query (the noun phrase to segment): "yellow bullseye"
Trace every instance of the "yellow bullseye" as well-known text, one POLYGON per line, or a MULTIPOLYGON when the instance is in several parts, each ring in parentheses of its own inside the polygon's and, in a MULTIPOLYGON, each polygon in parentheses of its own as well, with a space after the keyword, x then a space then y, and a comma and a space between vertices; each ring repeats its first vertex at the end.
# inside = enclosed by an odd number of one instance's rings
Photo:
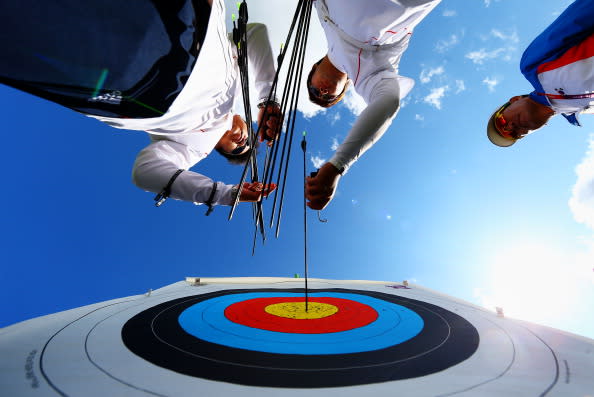
POLYGON ((284 302, 282 303, 272 304, 265 307, 265 311, 270 314, 281 317, 295 319, 318 319, 330 316, 338 312, 338 308, 334 305, 318 302, 308 302, 308 311, 305 310, 305 302, 284 302))

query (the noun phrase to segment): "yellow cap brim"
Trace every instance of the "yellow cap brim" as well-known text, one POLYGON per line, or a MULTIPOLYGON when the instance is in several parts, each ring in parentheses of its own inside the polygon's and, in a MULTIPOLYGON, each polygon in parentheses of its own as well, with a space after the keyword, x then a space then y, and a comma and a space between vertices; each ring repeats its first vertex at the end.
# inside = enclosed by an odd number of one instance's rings
POLYGON ((496 116, 504 109, 509 105, 509 102, 502 106, 497 109, 491 116, 488 122, 487 129, 487 135, 490 141, 494 144, 501 147, 508 147, 514 144, 518 139, 508 138, 504 137, 497 131, 495 123, 496 116))

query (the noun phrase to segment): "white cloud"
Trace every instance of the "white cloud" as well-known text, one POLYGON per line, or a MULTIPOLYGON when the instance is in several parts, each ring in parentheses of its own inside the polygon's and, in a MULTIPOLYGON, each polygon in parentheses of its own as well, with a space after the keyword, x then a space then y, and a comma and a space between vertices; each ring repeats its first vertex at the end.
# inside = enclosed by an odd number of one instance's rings
POLYGON ((424 116, 423 116, 419 114, 415 114, 415 115, 414 119, 418 121, 424 121, 424 116))
POLYGON ((453 10, 451 10, 447 9, 443 11, 442 15, 445 17, 452 17, 457 15, 457 11, 453 10))
POLYGON ((466 90, 465 84, 464 80, 455 80, 456 88, 455 94, 458 94, 466 90))
POLYGON ((421 83, 425 84, 430 82, 434 75, 435 76, 442 75, 445 71, 444 66, 440 66, 435 68, 429 69, 425 68, 421 71, 420 75, 420 79, 421 83))
POLYGON ((473 61, 473 63, 481 65, 487 60, 498 58, 502 57, 503 59, 508 60, 509 56, 504 53, 509 49, 505 48, 498 48, 491 51, 486 51, 485 49, 481 49, 477 51, 472 51, 466 54, 465 57, 473 61), (504 54, 503 56, 500 54, 504 54))
POLYGON ((438 87, 431 90, 430 94, 425 97, 424 97, 423 101, 433 106, 438 109, 441 109, 441 101, 444 96, 446 91, 449 90, 449 86, 445 85, 447 86, 438 87))
POLYGON ((311 156, 310 159, 312 163, 315 168, 320 168, 326 161, 327 160, 317 155, 315 156, 311 156))
POLYGON ((438 53, 444 53, 454 46, 459 43, 459 39, 458 35, 454 34, 453 34, 446 40, 440 40, 436 43, 435 48, 438 53))
POLYGON ((519 38, 517 33, 514 29, 511 33, 507 34, 502 32, 501 31, 496 29, 492 29, 490 34, 494 37, 498 38, 507 42, 515 43, 519 43, 519 38))
POLYGON ((354 115, 358 116, 367 106, 364 100, 361 96, 356 93, 351 86, 347 91, 344 97, 344 104, 354 115))
POLYGON ((493 92, 495 91, 495 87, 499 84, 499 80, 497 78, 493 78, 485 77, 483 81, 481 82, 484 84, 488 87, 489 92, 493 92))
POLYGON ((402 109, 406 107, 412 100, 412 95, 407 95, 406 97, 401 99, 400 102, 400 108, 402 109))
POLYGON ((332 151, 336 151, 339 145, 339 143, 336 137, 333 137, 332 139, 332 143, 330 148, 332 151))
POLYGON ((337 123, 336 122, 340 120, 341 118, 340 112, 336 111, 332 112, 328 112, 328 117, 331 125, 333 126, 337 123))
POLYGON ((594 230, 594 133, 589 136, 589 145, 587 153, 580 163, 576 167, 575 171, 577 176, 576 182, 572 189, 572 195, 568 203, 571 210, 576 221, 585 225, 594 230))
POLYGON ((484 0, 484 3, 486 7, 489 7, 493 1, 498 2, 501 0, 484 0))
POLYGON ((513 45, 519 43, 519 38, 515 29, 508 32, 507 33, 493 28, 490 33, 487 35, 482 36, 482 40, 492 42, 494 38, 504 41, 505 45, 502 47, 496 48, 492 50, 487 50, 484 48, 467 53, 465 57, 472 60, 476 64, 482 65, 486 61, 494 59, 508 61, 512 60, 512 56, 516 49, 517 48, 513 45))

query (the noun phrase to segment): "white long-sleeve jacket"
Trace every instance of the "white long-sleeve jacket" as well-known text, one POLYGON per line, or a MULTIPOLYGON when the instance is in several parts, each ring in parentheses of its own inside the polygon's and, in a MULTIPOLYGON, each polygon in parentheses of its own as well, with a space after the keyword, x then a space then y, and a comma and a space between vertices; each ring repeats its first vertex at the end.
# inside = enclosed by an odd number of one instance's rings
POLYGON ((336 68, 345 73, 353 83, 355 91, 364 99, 368 106, 360 115, 345 139, 329 162, 343 173, 384 134, 398 111, 400 102, 410 91, 414 84, 414 80, 398 75, 398 68, 401 57, 407 47, 414 28, 441 0, 316 0, 316 8, 328 42, 328 58, 336 68))
MULTIPOLYGON (((228 38, 224 20, 225 12, 223 0, 214 0, 212 7, 207 33, 198 58, 186 85, 165 114, 157 118, 134 119, 111 118, 92 116, 116 128, 147 131, 152 142, 138 154, 132 172, 133 182, 142 189, 154 192, 160 192, 178 169, 187 170, 210 154, 224 133, 231 128, 235 98, 241 94, 236 50, 228 38)), ((251 75, 255 77, 255 87, 258 94, 258 103, 265 100, 269 93, 275 73, 274 61, 265 24, 249 24, 247 33, 248 39, 248 57, 251 75)), ((206 176, 192 171, 184 171, 175 180, 171 188, 171 198, 199 203, 207 202, 213 187, 213 181, 206 176)), ((217 190, 212 204, 232 205, 231 189, 233 185, 217 182, 217 190)))

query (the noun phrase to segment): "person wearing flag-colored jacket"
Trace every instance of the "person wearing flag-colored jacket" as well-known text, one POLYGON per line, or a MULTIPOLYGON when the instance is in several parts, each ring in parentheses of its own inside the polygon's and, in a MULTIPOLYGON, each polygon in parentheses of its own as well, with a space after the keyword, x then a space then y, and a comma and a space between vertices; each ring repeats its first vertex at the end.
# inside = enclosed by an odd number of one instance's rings
POLYGON ((491 142, 498 146, 507 147, 546 124, 551 117, 560 114, 571 124, 579 126, 578 113, 594 113, 594 0, 576 0, 528 46, 523 55, 520 64, 520 70, 534 89, 531 93, 512 97, 492 114, 488 122, 487 135, 491 142))
POLYGON ((306 191, 307 205, 313 209, 322 209, 333 199, 340 178, 359 158, 381 138, 391 124, 399 109, 401 100, 412 90, 415 81, 399 74, 399 65, 402 55, 408 47, 414 29, 442 0, 316 0, 316 9, 328 43, 327 54, 313 66, 307 80, 307 87, 311 102, 325 108, 335 105, 342 99, 350 82, 354 89, 365 101, 367 105, 331 159, 320 167, 317 175, 307 178, 306 191))

